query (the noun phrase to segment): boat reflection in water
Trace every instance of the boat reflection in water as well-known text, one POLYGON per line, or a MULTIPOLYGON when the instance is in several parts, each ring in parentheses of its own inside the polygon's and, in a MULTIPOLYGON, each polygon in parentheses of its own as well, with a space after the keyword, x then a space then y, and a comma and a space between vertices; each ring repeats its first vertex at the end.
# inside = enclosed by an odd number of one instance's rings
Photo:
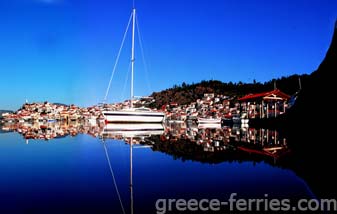
MULTIPOLYGON (((76 178, 91 183, 85 188, 89 188, 93 181, 98 181, 96 187, 102 184, 106 191, 92 196, 96 198, 103 194, 102 198, 92 203, 99 203, 102 199, 108 202, 104 209, 114 211, 110 213, 134 213, 133 206, 136 210, 135 213, 150 213, 156 199, 161 197, 165 198, 176 197, 180 198, 203 194, 201 197, 220 197, 220 192, 233 191, 240 188, 244 185, 249 189, 250 193, 258 195, 267 191, 277 192, 276 187, 263 177, 265 169, 275 170, 263 164, 256 168, 252 168, 262 174, 259 188, 255 187, 249 179, 245 180, 251 171, 246 172, 245 168, 251 163, 241 165, 242 162, 264 162, 270 165, 283 166, 282 159, 291 154, 285 138, 277 131, 264 129, 255 129, 250 127, 232 126, 213 127, 209 125, 199 126, 195 123, 190 121, 185 123, 149 124, 99 124, 95 125, 83 123, 41 123, 31 124, 27 123, 5 124, 0 128, 7 132, 14 131, 20 134, 29 142, 29 146, 22 145, 26 150, 30 149, 32 156, 24 156, 27 160, 35 158, 39 153, 35 153, 35 149, 43 147, 44 151, 54 153, 61 157, 59 161, 69 158, 69 162, 81 165, 83 160, 87 161, 81 170, 86 171, 84 175, 76 178), (70 141, 75 143, 55 145, 59 142, 70 142, 66 139, 59 139, 67 136, 72 138, 81 134, 89 135, 93 138, 80 137, 70 141), (56 148, 77 149, 75 153, 66 153, 61 149, 55 150, 56 148), (124 165, 128 160, 122 159, 129 153, 130 166, 124 165), (108 169, 110 174, 103 179, 98 173, 107 173, 108 169), (112 195, 117 198, 111 201, 105 195, 112 195), (46 142, 53 142, 47 146, 39 145, 46 142), (209 186, 202 186, 203 182, 210 183, 209 186), (232 170, 229 177, 226 170, 232 170), (240 178, 240 184, 233 182, 240 178), (120 146, 122 140, 126 145, 120 146), (206 176, 199 177, 199 173, 206 176), (102 180, 107 181, 103 185, 102 180), (137 186, 133 186, 135 180, 137 186), (220 182, 227 179, 225 183, 220 182), (160 192, 155 192, 161 188, 160 192), (137 157, 134 161, 133 156, 137 157)), ((64 189, 64 193, 77 195, 72 182, 67 186, 58 186, 64 189)), ((40 169, 37 161, 32 167, 26 176, 30 176, 32 171, 37 173, 40 169)), ((56 172, 65 177, 66 173, 61 170, 56 172)), ((70 177, 78 175, 70 173, 70 177)), ((286 190, 292 191, 292 187, 286 190)), ((23 152, 23 149, 16 152, 23 152)), ((98 208, 93 205, 93 209, 98 208)))
POLYGON ((142 138, 151 136, 152 135, 160 135, 164 133, 164 128, 163 124, 159 123, 119 123, 109 123, 104 126, 104 127, 100 136, 104 138, 114 138, 119 137, 117 138, 123 137, 121 138, 134 137, 142 137, 142 138))
MULTIPOLYGON (((286 140, 277 130, 257 129, 246 126, 222 126, 219 124, 204 124, 198 125, 194 122, 178 123, 167 123, 166 127, 161 124, 152 123, 126 124, 99 124, 93 125, 89 123, 75 123, 26 123, 4 124, 1 130, 8 131, 14 131, 19 133, 27 140, 31 139, 42 140, 50 140, 68 136, 75 136, 79 134, 87 134, 96 138, 121 140, 130 141, 127 138, 133 137, 139 144, 145 145, 145 144, 153 146, 155 150, 159 150, 163 152, 178 156, 184 153, 191 159, 196 155, 192 152, 223 152, 232 154, 237 153, 237 159, 244 153, 250 154, 252 158, 261 157, 268 159, 273 158, 274 161, 290 153, 286 140), (178 147, 171 152, 170 147, 178 147), (193 146, 194 150, 190 150, 193 146)), ((222 154, 224 162, 227 157, 222 154)))
POLYGON ((164 126, 159 123, 144 123, 120 124, 112 123, 114 124, 107 123, 104 127, 99 135, 102 140, 105 152, 113 182, 119 200, 120 206, 121 204, 122 213, 126 213, 122 200, 111 164, 108 151, 107 149, 106 142, 109 139, 121 139, 130 145, 130 187, 129 185, 130 191, 130 213, 132 214, 134 213, 133 181, 133 153, 134 143, 139 146, 135 148, 147 148, 147 146, 143 146, 139 144, 146 144, 146 139, 152 136, 158 136, 164 134, 164 126))

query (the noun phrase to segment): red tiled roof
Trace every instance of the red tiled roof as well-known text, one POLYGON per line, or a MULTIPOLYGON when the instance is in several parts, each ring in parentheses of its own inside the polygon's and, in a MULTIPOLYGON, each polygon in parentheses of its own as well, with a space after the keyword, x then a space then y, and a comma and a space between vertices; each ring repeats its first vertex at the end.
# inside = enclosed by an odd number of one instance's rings
POLYGON ((254 94, 249 94, 245 96, 238 99, 240 101, 245 101, 252 100, 256 99, 261 98, 272 95, 275 95, 284 99, 290 99, 290 96, 282 92, 278 89, 275 89, 275 90, 267 92, 260 93, 254 94))

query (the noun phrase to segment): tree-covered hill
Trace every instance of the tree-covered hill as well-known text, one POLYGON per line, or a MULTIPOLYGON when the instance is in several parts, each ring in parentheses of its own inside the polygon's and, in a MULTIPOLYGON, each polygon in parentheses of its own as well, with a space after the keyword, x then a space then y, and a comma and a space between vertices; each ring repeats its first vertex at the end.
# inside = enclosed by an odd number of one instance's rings
POLYGON ((180 85, 175 85, 171 88, 164 90, 160 92, 155 92, 151 95, 156 101, 153 107, 159 108, 163 105, 173 102, 180 104, 187 104, 196 100, 202 97, 206 93, 210 93, 221 94, 236 98, 243 96, 250 93, 257 93, 266 91, 273 90, 275 86, 282 91, 290 95, 292 95, 299 90, 299 80, 300 78, 303 87, 305 87, 308 77, 305 73, 304 75, 294 75, 277 79, 273 79, 267 82, 261 83, 255 81, 252 83, 244 83, 240 82, 236 83, 231 82, 227 83, 215 80, 203 81, 199 83, 188 84, 184 83, 180 85))

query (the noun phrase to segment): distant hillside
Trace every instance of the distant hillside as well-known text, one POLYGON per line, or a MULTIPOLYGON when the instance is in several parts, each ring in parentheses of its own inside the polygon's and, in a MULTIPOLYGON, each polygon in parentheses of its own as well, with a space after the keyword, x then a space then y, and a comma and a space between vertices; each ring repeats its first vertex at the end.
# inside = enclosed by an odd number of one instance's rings
POLYGON ((221 94, 233 97, 240 97, 250 93, 255 93, 267 91, 274 89, 274 84, 276 84, 276 87, 287 94, 292 95, 299 90, 299 77, 301 80, 302 86, 305 87, 307 80, 309 76, 305 74, 306 75, 293 75, 288 77, 284 77, 277 79, 273 79, 265 83, 261 83, 254 81, 254 83, 241 83, 243 82, 233 83, 234 82, 225 83, 215 80, 203 81, 199 83, 190 84, 182 83, 182 85, 176 85, 171 88, 164 90, 160 92, 155 92, 151 95, 156 101, 152 107, 160 108, 163 105, 173 102, 180 104, 187 104, 196 100, 202 97, 204 93, 210 93, 221 94))
POLYGON ((9 110, 0 110, 0 119, 2 119, 2 114, 5 113, 13 113, 13 111, 9 110))
POLYGON ((69 105, 61 103, 51 103, 55 105, 68 107, 69 105))

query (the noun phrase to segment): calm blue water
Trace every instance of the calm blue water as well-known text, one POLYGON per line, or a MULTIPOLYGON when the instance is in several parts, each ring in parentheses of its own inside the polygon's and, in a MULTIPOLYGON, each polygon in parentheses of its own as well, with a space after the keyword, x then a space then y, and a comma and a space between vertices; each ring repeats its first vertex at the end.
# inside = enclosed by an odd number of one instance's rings
MULTIPOLYGON (((116 191, 102 140, 88 135, 80 135, 51 140, 29 140, 27 145, 25 140, 18 133, 2 133, 0 137, 0 213, 123 213, 116 191)), ((167 154, 147 148, 133 148, 133 201, 134 213, 155 213, 155 201, 160 198, 202 198, 226 200, 232 192, 238 193, 238 198, 263 198, 263 194, 269 194, 269 197, 286 198, 298 198, 312 196, 305 182, 290 170, 273 166, 264 162, 255 163, 251 161, 228 161, 215 164, 202 163, 195 161, 183 161, 167 154)), ((130 145, 123 141, 111 140, 106 140, 105 143, 117 186, 121 196, 122 203, 126 213, 130 213, 130 145)))

